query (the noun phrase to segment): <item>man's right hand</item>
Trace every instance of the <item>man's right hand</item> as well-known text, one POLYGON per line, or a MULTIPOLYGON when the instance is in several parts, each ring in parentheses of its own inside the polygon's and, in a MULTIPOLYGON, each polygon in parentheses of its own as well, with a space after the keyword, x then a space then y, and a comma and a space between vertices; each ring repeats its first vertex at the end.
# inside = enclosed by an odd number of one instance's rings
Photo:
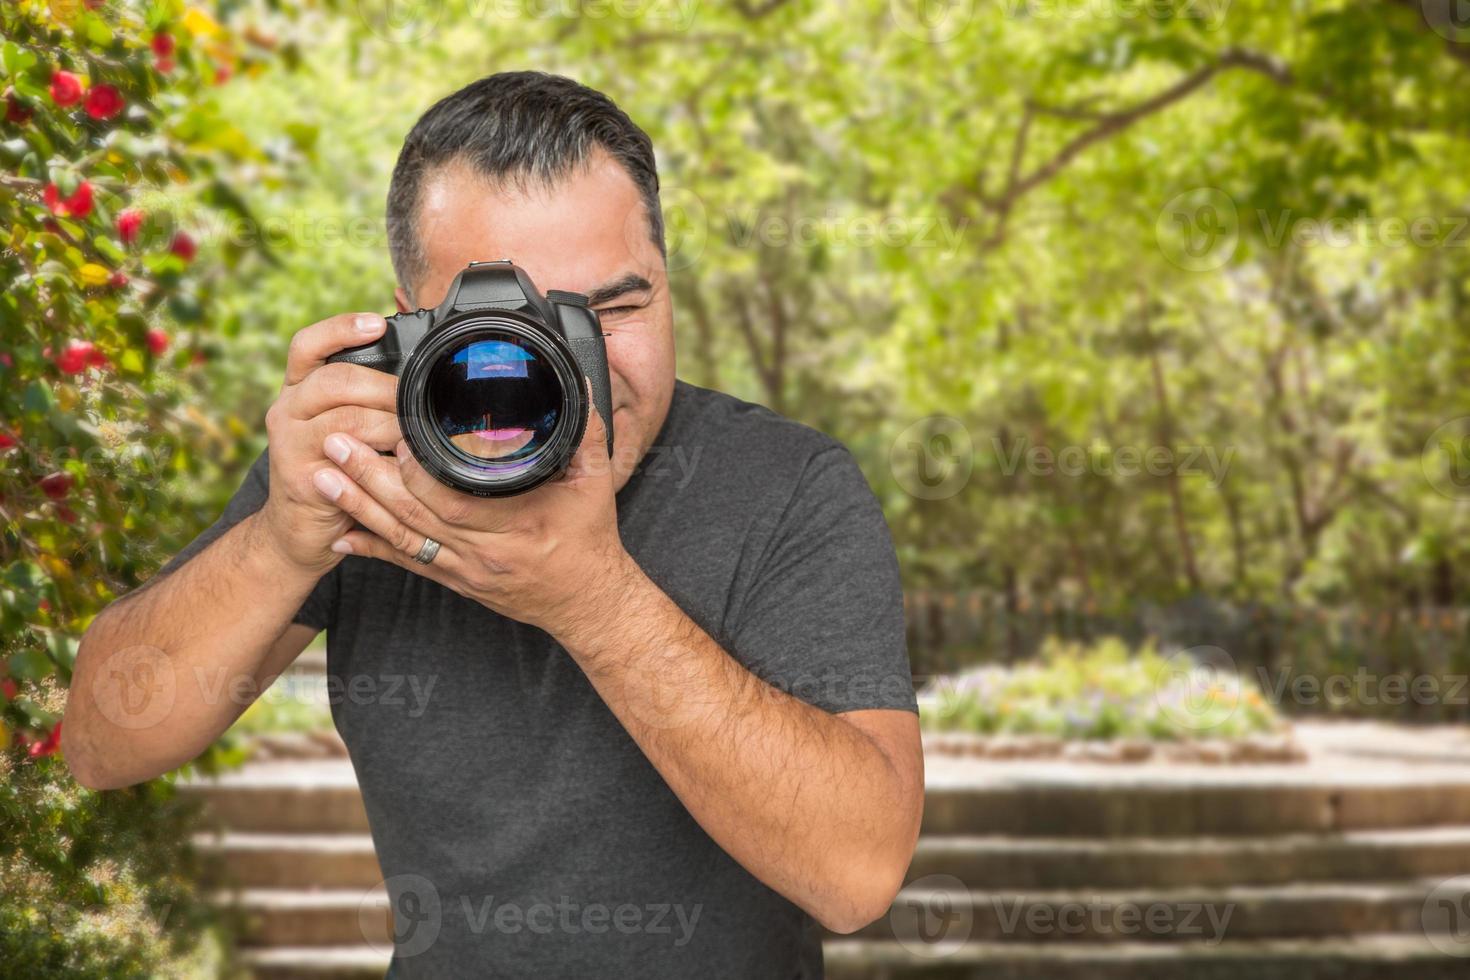
POLYGON ((401 436, 395 409, 397 377, 364 366, 341 363, 326 364, 324 359, 340 350, 369 343, 382 336, 387 322, 375 312, 337 315, 300 330, 291 341, 284 385, 266 416, 269 445, 269 496, 258 517, 273 546, 284 556, 303 567, 324 573, 343 557, 329 549, 332 543, 352 526, 352 519, 330 502, 313 484, 319 470, 336 469, 323 454, 322 443, 331 432, 348 432, 376 450, 391 452, 401 436))

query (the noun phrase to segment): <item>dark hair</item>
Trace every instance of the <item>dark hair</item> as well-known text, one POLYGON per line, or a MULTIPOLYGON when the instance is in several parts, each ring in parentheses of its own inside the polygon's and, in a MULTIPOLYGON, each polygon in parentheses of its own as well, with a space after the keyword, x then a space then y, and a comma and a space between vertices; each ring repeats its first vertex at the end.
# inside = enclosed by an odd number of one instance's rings
POLYGON ((640 192, 650 227, 650 237, 664 255, 664 230, 659 201, 659 184, 652 143, 648 136, 607 96, 566 77, 540 72, 502 72, 482 78, 437 102, 418 121, 405 139, 392 175, 387 201, 386 222, 390 254, 399 283, 407 292, 426 271, 425 251, 416 229, 423 180, 438 167, 463 162, 485 178, 550 185, 584 165, 599 146, 621 164, 640 192))

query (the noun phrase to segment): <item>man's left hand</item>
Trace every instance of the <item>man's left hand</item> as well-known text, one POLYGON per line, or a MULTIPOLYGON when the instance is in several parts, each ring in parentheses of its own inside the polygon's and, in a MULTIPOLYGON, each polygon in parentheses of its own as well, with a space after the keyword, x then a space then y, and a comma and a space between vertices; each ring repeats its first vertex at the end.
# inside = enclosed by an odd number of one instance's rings
POLYGON ((384 560, 431 579, 510 618, 540 627, 558 638, 596 627, 597 618, 616 607, 621 590, 635 579, 636 566, 623 547, 618 531, 614 479, 606 448, 605 427, 597 410, 591 410, 584 438, 565 474, 526 494, 505 498, 480 498, 445 487, 423 469, 400 440, 394 457, 381 456, 367 445, 340 432, 325 439, 324 453, 342 469, 318 478, 317 489, 367 530, 351 530, 332 547, 339 552, 384 560), (440 543, 440 550, 429 565, 414 561, 427 536, 440 543))

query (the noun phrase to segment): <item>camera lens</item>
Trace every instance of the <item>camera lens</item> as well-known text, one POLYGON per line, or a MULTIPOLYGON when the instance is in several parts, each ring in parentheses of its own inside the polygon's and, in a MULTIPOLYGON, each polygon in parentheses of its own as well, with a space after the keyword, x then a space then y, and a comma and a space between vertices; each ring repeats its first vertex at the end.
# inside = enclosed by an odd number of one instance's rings
POLYGON ((504 333, 484 333, 443 353, 432 366, 425 381, 429 417, 447 442, 466 458, 477 463, 511 464, 530 461, 548 444, 560 418, 564 401, 563 390, 556 371, 538 351, 520 338, 504 333))

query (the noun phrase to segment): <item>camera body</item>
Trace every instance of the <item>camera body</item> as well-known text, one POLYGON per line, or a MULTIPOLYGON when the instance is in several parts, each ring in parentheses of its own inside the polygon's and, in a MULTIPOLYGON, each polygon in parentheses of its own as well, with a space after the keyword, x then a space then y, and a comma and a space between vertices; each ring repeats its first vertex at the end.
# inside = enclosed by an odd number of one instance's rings
POLYGON ((327 362, 357 364, 398 376, 397 411, 406 444, 420 464, 446 486, 478 496, 503 497, 526 492, 562 473, 583 439, 588 415, 588 381, 592 407, 603 417, 610 459, 614 437, 608 368, 600 319, 582 294, 552 290, 542 296, 525 272, 508 260, 470 263, 455 279, 438 307, 388 316, 386 333, 374 343, 343 350, 327 358, 327 362))

